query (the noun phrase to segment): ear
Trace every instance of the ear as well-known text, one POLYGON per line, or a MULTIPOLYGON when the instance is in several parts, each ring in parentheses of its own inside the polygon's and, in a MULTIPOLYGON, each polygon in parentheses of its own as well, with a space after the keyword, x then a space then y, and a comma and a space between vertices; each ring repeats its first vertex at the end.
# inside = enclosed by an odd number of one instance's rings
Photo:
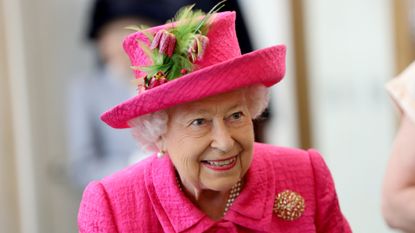
POLYGON ((157 139, 156 143, 155 143, 159 151, 167 152, 167 148, 166 144, 167 146, 166 140, 164 135, 162 135, 157 139))

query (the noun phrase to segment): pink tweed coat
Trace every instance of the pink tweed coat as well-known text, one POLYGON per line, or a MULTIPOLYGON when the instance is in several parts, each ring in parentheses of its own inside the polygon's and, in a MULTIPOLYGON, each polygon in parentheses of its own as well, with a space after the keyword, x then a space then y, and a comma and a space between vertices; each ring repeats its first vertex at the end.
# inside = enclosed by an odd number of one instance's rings
POLYGON ((79 212, 78 219, 79 231, 83 233, 100 232, 104 233, 171 232, 248 232, 321 233, 347 233, 351 231, 347 221, 341 213, 333 181, 329 171, 321 156, 314 150, 304 151, 296 149, 284 148, 261 144, 255 144, 253 161, 246 175, 244 188, 221 221, 213 221, 196 207, 179 189, 176 182, 174 169, 168 156, 159 160, 155 155, 102 180, 90 183, 84 193, 79 212), (305 209, 302 215, 297 220, 287 221, 280 218, 273 212, 274 201, 277 194, 287 189, 294 191, 302 196, 305 201, 305 209))

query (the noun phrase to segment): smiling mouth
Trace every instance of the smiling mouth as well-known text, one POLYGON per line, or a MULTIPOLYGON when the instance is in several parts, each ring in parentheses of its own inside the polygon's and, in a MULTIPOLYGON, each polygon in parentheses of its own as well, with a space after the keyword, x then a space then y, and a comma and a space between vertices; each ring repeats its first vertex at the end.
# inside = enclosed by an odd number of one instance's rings
POLYGON ((216 170, 227 170, 233 167, 236 163, 237 157, 238 155, 225 159, 217 160, 204 160, 200 161, 207 167, 216 170))

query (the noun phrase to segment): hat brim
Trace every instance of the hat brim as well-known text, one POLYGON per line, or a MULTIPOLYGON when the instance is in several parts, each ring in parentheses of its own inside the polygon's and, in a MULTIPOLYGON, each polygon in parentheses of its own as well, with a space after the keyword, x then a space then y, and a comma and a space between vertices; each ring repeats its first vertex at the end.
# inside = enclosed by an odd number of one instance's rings
POLYGON ((285 73, 285 61, 286 47, 283 45, 278 45, 242 55, 233 59, 222 62, 193 72, 154 88, 147 90, 132 98, 118 105, 101 115, 101 119, 110 126, 114 128, 129 128, 128 121, 136 117, 168 108, 180 104, 202 99, 211 96, 231 91, 256 84, 262 84, 268 87, 278 83, 283 77, 285 73))

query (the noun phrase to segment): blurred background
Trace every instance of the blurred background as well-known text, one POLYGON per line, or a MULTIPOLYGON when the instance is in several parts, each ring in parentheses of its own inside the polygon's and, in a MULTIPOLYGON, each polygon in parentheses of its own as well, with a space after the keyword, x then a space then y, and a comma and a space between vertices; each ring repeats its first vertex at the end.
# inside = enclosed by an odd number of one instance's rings
MULTIPOLYGON (((415 29, 415 0, 237 0, 227 0, 232 4, 238 3, 240 17, 244 19, 250 44, 256 49, 276 44, 286 44, 288 48, 286 79, 272 90, 272 98, 268 116, 263 129, 263 140, 272 144, 305 148, 313 147, 322 152, 333 174, 342 209, 355 232, 372 232, 381 233, 394 232, 385 225, 380 213, 380 194, 383 175, 397 124, 396 112, 384 89, 384 84, 407 66, 415 57, 414 35, 415 29)), ((71 121, 83 114, 83 109, 73 110, 70 106, 71 87, 76 80, 87 80, 89 72, 103 67, 107 60, 100 58, 98 41, 87 36, 90 29, 92 0, 0 0, 0 233, 58 233, 77 232, 76 216, 84 183, 74 176, 85 170, 92 171, 90 167, 80 168, 84 163, 74 161, 72 137, 84 137, 83 133, 71 133, 73 129, 71 121), (79 171, 73 168, 77 163, 79 171)), ((80 103, 94 100, 101 90, 96 90, 97 95, 92 92, 80 99, 80 103)), ((140 152, 130 154, 125 164, 138 160, 144 155, 140 152)), ((159 12, 168 5, 161 3, 159 12)), ((98 117, 92 117, 92 122, 99 122, 98 117)), ((140 20, 150 20, 146 17, 140 20)))

